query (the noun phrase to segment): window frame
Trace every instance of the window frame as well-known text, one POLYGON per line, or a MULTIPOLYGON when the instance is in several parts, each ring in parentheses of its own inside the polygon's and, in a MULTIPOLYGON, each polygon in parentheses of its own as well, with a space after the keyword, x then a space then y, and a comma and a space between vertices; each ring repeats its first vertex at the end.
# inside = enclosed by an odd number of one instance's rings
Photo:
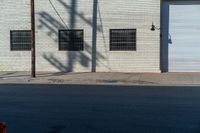
POLYGON ((136 28, 134 29, 110 29, 109 33, 110 32, 109 36, 110 35, 109 37, 110 41, 109 40, 110 45, 109 46, 109 50, 115 52, 120 51, 124 51, 124 52, 128 51, 126 52, 131 51, 137 51, 137 29, 136 28), (133 36, 133 39, 136 40, 132 43, 134 44, 133 49, 125 49, 127 50, 121 49, 114 50, 111 48, 112 42, 112 31, 117 31, 118 30, 123 30, 134 31, 135 36, 133 36))
POLYGON ((84 51, 85 44, 84 39, 84 29, 59 29, 58 32, 58 50, 61 51, 69 51, 73 52, 74 51, 75 52, 84 51), (61 31, 81 31, 83 35, 82 38, 82 49, 78 50, 73 50, 65 49, 61 49, 60 46, 61 43, 60 38, 61 31))
MULTIPOLYGON (((10 30, 10 51, 31 51, 31 47, 30 45, 30 49, 14 49, 12 48, 13 44, 12 35, 13 32, 30 32, 32 34, 31 30, 10 30)), ((31 39, 31 44, 32 42, 32 37, 31 39)))

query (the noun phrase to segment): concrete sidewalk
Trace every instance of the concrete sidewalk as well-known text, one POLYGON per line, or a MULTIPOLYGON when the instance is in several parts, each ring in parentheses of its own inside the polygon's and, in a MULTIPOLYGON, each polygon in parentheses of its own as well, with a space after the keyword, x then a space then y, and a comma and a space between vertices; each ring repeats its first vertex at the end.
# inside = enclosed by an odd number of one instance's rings
POLYGON ((68 84, 101 84, 122 85, 157 85, 172 86, 176 85, 177 86, 200 86, 200 73, 58 73, 38 72, 37 74, 37 78, 31 78, 30 73, 31 72, 0 72, 0 84, 14 83, 15 84, 68 84))

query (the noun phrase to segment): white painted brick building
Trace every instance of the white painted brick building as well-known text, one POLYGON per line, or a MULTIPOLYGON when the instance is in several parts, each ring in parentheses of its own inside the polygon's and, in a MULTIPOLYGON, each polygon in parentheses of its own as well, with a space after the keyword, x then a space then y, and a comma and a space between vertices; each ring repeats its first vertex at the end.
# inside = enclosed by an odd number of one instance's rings
MULTIPOLYGON (((97 3, 97 0, 35 0, 36 14, 36 71, 52 71, 57 72, 62 71, 85 72, 91 72, 92 68, 92 60, 94 61, 96 72, 160 72, 160 30, 150 31, 152 22, 158 27, 160 27, 160 0, 99 0, 97 3), (116 51, 110 50, 110 29, 132 29, 136 30, 136 50, 131 50, 127 51, 121 50, 116 51), (79 29, 83 30, 84 46, 84 51, 77 51, 59 50, 59 30, 63 30, 65 29, 79 29), (96 45, 96 60, 92 55, 95 51, 95 47, 96 45)), ((31 67, 31 51, 11 50, 11 31, 20 30, 31 30, 30 15, 30 0, 1 0, 0 9, 0 71, 30 71, 31 67)))

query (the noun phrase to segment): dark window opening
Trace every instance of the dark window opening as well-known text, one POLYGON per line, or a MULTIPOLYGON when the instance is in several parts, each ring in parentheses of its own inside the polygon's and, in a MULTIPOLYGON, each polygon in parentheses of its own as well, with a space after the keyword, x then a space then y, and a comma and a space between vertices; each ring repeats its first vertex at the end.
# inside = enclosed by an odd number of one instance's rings
POLYGON ((84 35, 83 30, 59 30, 59 50, 74 51, 80 51, 84 50, 84 35))
POLYGON ((10 36, 11 46, 11 50, 14 51, 26 51, 31 50, 31 31, 29 30, 22 30, 18 31, 10 31, 10 36))
POLYGON ((136 49, 136 29, 111 29, 110 32, 110 50, 113 51, 135 51, 136 49))

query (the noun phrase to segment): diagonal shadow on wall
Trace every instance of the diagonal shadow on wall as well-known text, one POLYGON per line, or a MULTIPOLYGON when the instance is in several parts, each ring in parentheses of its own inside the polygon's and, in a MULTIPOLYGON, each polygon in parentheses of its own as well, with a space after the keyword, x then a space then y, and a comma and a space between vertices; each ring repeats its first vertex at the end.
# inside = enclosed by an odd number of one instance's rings
POLYGON ((58 6, 63 6, 65 10, 66 13, 70 13, 68 15, 70 16, 68 21, 68 25, 66 24, 66 20, 62 19, 62 16, 60 16, 59 12, 53 4, 51 0, 49 0, 49 4, 51 4, 55 12, 56 12, 60 19, 52 15, 46 11, 44 11, 38 12, 39 20, 38 28, 41 29, 45 29, 48 36, 52 38, 54 42, 58 45, 58 30, 61 29, 76 29, 76 27, 77 19, 81 19, 81 20, 92 28, 92 36, 91 34, 92 40, 92 46, 90 45, 86 42, 84 42, 84 51, 80 51, 74 52, 70 51, 66 52, 67 59, 66 63, 58 59, 54 53, 49 53, 51 54, 45 53, 43 54, 43 58, 49 62, 52 66, 56 67, 59 71, 64 72, 73 72, 74 70, 75 65, 77 62, 82 66, 86 68, 87 68, 91 67, 91 71, 96 71, 96 66, 99 64, 95 62, 97 61, 105 58, 101 53, 97 52, 96 48, 97 40, 97 31, 99 32, 103 32, 102 27, 104 26, 100 25, 97 25, 97 14, 98 2, 97 0, 93 0, 93 12, 92 21, 91 18, 86 18, 82 12, 78 12, 77 9, 77 4, 78 0, 71 0, 69 4, 63 0, 59 0, 55 1, 61 4, 58 6))

